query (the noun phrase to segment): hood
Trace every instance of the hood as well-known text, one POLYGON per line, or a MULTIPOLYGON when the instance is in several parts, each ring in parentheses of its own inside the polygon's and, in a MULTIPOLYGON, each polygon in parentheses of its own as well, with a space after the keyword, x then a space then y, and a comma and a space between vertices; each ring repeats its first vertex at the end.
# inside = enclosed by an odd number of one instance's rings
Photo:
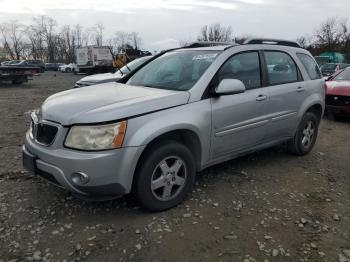
POLYGON ((328 81, 330 82, 326 82, 327 89, 326 92, 327 95, 331 95, 346 96, 350 96, 350 81, 328 81))
POLYGON ((104 73, 102 74, 97 74, 84 77, 77 82, 78 83, 99 83, 104 81, 113 80, 117 80, 121 78, 121 74, 114 73, 116 74, 110 73, 104 73))
POLYGON ((131 117, 137 115, 185 104, 188 102, 190 96, 189 92, 183 91, 173 91, 143 87, 133 86, 112 82, 83 88, 70 90, 58 93, 48 98, 42 105, 41 110, 43 119, 57 122, 63 125, 67 125, 83 123, 91 123, 106 122, 131 117))

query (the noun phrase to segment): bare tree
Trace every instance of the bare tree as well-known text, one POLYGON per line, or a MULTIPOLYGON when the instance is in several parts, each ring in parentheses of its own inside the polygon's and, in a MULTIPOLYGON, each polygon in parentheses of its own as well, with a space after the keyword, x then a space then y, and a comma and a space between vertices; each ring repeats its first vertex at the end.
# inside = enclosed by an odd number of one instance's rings
POLYGON ((232 41, 233 37, 232 30, 231 26, 222 26, 218 23, 210 25, 204 25, 201 30, 200 35, 197 37, 198 41, 205 41, 224 42, 228 42, 232 41))
POLYGON ((19 60, 23 56, 23 52, 25 48, 24 33, 24 25, 21 24, 17 21, 14 21, 0 25, 0 29, 3 40, 4 47, 7 52, 8 52, 12 59, 16 59, 19 60))
POLYGON ((104 25, 100 22, 96 24, 92 29, 94 41, 97 46, 102 46, 103 44, 103 39, 104 25))
POLYGON ((142 41, 141 37, 140 37, 138 32, 134 32, 130 33, 129 37, 133 47, 135 50, 139 50, 141 45, 142 45, 142 41))
POLYGON ((130 38, 128 33, 124 31, 117 31, 115 34, 114 42, 117 48, 118 52, 124 50, 129 43, 130 38))
POLYGON ((55 48, 56 50, 55 44, 57 41, 57 35, 55 32, 56 26, 57 28, 57 23, 53 18, 46 16, 41 16, 33 19, 34 22, 33 26, 34 28, 42 38, 43 41, 45 42, 47 51, 46 52, 46 60, 51 62, 55 60, 55 48))
POLYGON ((77 24, 74 29, 74 31, 76 42, 77 47, 79 47, 83 45, 83 27, 81 25, 77 24))
POLYGON ((330 18, 321 24, 320 28, 316 31, 317 44, 328 48, 331 50, 335 50, 340 41, 341 36, 338 30, 337 19, 335 18, 330 18))

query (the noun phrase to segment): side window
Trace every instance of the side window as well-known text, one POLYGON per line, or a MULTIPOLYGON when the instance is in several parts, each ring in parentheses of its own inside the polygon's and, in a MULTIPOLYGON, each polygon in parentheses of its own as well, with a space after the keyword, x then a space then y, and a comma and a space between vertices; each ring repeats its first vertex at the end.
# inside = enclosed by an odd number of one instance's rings
POLYGON ((224 79, 236 79, 240 80, 244 83, 247 90, 261 87, 261 77, 260 62, 258 52, 246 52, 248 53, 243 53, 232 56, 229 60, 226 61, 219 71, 217 75, 219 83, 224 79))
POLYGON ((275 85, 289 83, 294 82, 298 82, 298 70, 296 65, 292 58, 287 54, 283 52, 275 51, 264 51, 267 66, 268 76, 269 81, 270 85, 275 85))
POLYGON ((322 78, 322 75, 319 68, 317 64, 313 58, 306 54, 304 54, 298 53, 297 55, 301 62, 305 68, 310 78, 313 80, 322 78))

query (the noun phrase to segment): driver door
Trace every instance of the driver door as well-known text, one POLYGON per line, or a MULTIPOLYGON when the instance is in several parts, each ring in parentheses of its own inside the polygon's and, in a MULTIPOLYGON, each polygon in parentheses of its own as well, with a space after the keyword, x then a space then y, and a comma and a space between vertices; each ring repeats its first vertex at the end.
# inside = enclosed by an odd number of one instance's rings
POLYGON ((260 57, 258 51, 251 51, 234 55, 228 59, 218 72, 214 80, 217 85, 224 79, 237 79, 241 81, 245 84, 246 90, 244 93, 229 95, 225 95, 211 98, 212 113, 211 159, 213 160, 239 153, 257 145, 262 142, 266 132, 266 127, 268 123, 267 109, 268 95, 262 87, 262 78, 260 57))

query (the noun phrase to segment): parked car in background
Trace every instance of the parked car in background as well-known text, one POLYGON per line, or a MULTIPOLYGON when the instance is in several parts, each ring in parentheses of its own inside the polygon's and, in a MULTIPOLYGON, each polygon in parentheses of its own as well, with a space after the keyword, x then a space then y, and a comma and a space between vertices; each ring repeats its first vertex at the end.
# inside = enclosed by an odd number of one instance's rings
POLYGON ((328 63, 321 66, 321 70, 322 74, 324 77, 331 76, 344 69, 349 66, 350 66, 349 64, 341 63, 328 63))
POLYGON ((75 88, 77 88, 87 86, 104 83, 116 81, 118 80, 132 71, 145 62, 149 60, 152 56, 146 56, 144 57, 138 58, 130 62, 126 65, 120 69, 118 69, 115 73, 111 73, 97 74, 84 77, 78 81, 76 83, 74 87, 75 88))
POLYGON ((22 62, 24 60, 10 60, 12 61, 8 61, 7 64, 8 65, 16 65, 22 62))
POLYGON ((48 71, 58 71, 59 67, 60 66, 64 64, 61 63, 46 63, 45 66, 45 70, 48 71))
POLYGON ((2 63, 1 61, 1 66, 3 66, 8 65, 10 61, 3 61, 2 63))
POLYGON ((21 61, 12 61, 6 65, 8 65, 8 66, 25 67, 34 67, 39 68, 39 73, 43 73, 45 70, 45 64, 40 60, 23 60, 21 61))
POLYGON ((29 170, 85 199, 93 199, 97 196, 107 199, 127 194, 132 192, 145 209, 156 211, 168 209, 182 202, 194 184, 196 172, 211 166, 239 156, 283 143, 287 144, 289 151, 299 156, 308 154, 313 148, 317 139, 318 129, 324 110, 325 88, 319 68, 311 54, 294 42, 268 39, 253 39, 242 45, 218 43, 214 47, 204 43, 173 50, 162 52, 115 83, 108 83, 61 92, 48 98, 39 109, 31 113, 31 125, 26 135, 23 150, 23 164, 29 170))
POLYGON ((350 116, 350 68, 348 67, 334 76, 327 80, 326 85, 326 106, 327 112, 333 114, 336 118, 343 115, 350 116))
POLYGON ((68 64, 67 66, 67 64, 63 64, 59 66, 58 71, 65 73, 74 72, 74 73, 79 72, 79 70, 76 64, 72 63, 68 64))

